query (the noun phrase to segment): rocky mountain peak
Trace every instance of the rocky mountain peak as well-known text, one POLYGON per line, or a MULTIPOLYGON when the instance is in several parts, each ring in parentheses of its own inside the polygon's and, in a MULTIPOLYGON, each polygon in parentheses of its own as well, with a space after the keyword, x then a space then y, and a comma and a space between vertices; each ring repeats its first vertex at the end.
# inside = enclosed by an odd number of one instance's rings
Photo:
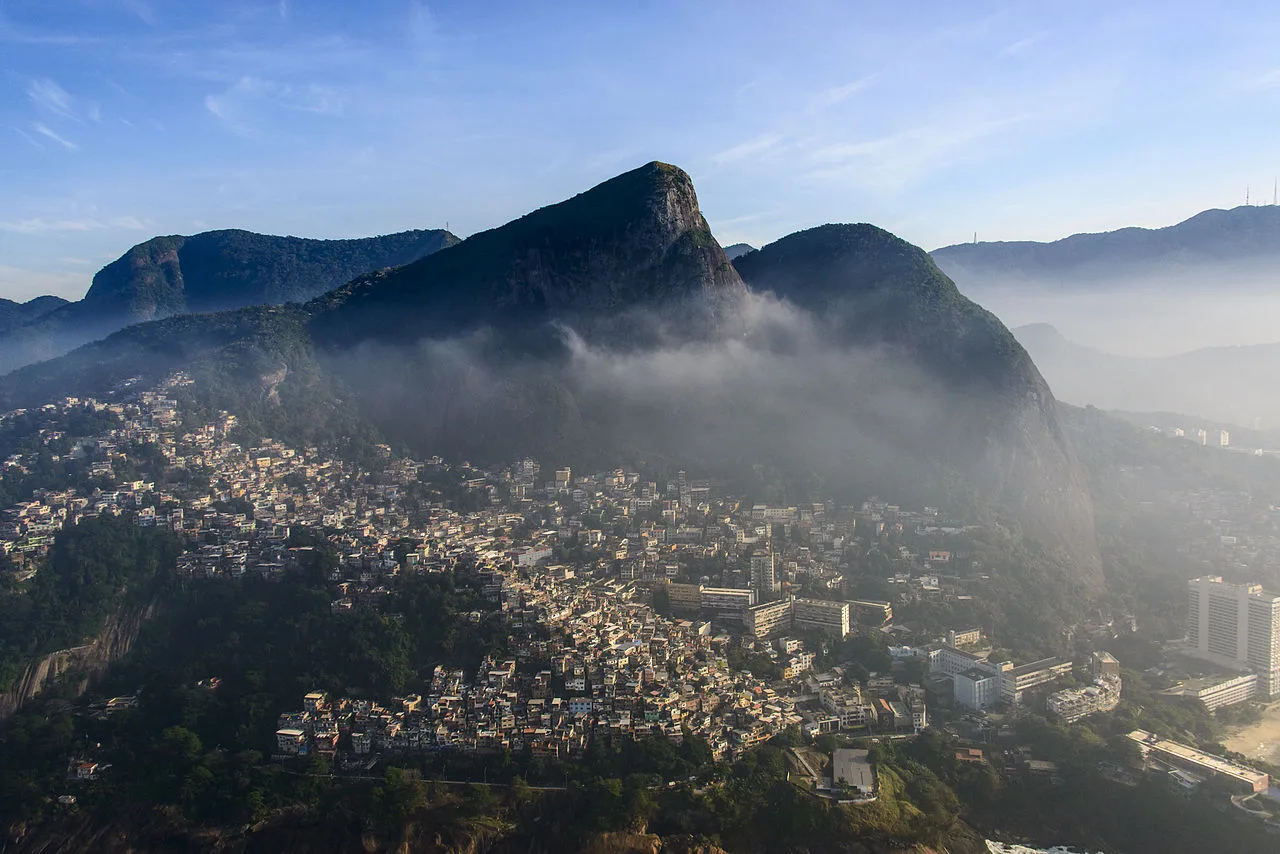
POLYGON ((370 337, 410 339, 435 330, 456 330, 480 324, 500 325, 535 323, 552 317, 599 315, 691 297, 702 298, 743 291, 743 284, 701 215, 691 179, 682 169, 654 161, 616 177, 570 199, 540 209, 500 227, 474 235, 453 248, 400 269, 361 278, 313 302, 316 329, 325 340, 352 342, 370 337))

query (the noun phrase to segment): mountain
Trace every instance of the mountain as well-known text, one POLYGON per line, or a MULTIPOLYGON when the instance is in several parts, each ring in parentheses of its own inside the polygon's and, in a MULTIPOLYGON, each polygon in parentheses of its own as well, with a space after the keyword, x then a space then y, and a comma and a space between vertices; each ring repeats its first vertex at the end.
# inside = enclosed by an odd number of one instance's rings
POLYGON ((552 318, 595 317, 690 297, 711 296, 743 287, 698 209, 692 183, 684 173, 671 165, 654 163, 614 178, 569 200, 537 210, 504 226, 474 235, 451 250, 396 269, 361 277, 311 303, 321 337, 346 348, 367 337, 417 340, 426 332, 457 332, 480 324, 530 326, 552 318))
POLYGON ((1280 404, 1270 392, 1280 374, 1280 343, 1232 347, 1205 348, 1163 358, 1139 358, 1116 355, 1069 341, 1050 324, 1031 324, 1013 331, 1034 359, 1058 397, 1068 402, 1110 410, 1180 413, 1212 421, 1270 428, 1280 427, 1280 404))
POLYGON ((378 237, 346 240, 320 240, 262 235, 240 230, 222 230, 193 235, 157 237, 136 246, 96 274, 86 297, 11 325, 0 342, 0 371, 52 357, 134 323, 185 313, 216 311, 252 305, 302 302, 370 271, 410 263, 459 241, 445 230, 416 230, 378 237))
POLYGON ((724 251, 730 260, 735 260, 739 257, 755 250, 755 247, 745 243, 737 243, 724 247, 724 251))
POLYGON ((249 429, 297 442, 381 437, 411 451, 498 463, 527 455, 576 466, 687 467, 741 481, 759 499, 795 502, 836 495, 852 500, 876 492, 909 500, 952 499, 995 508, 1061 562, 1051 581, 1088 594, 1101 586, 1089 501, 1072 449, 1056 421, 1053 396, 1023 348, 993 316, 958 293, 925 252, 871 225, 830 225, 798 233, 730 262, 709 231, 688 174, 668 164, 652 163, 408 265, 361 276, 307 304, 178 317, 137 325, 59 359, 0 378, 0 407, 28 406, 64 394, 94 395, 132 377, 155 378, 182 367, 194 377, 199 406, 235 411, 249 429))
POLYGON ((56 296, 45 295, 20 303, 6 299, 0 299, 0 333, 34 321, 67 304, 67 300, 56 296))
POLYGON ((1128 228, 1097 234, 1078 234, 1051 242, 975 242, 938 248, 932 254, 939 267, 956 281, 963 290, 1015 282, 1050 285, 1066 289, 1083 289, 1113 286, 1118 282, 1136 279, 1156 283, 1208 270, 1242 276, 1259 276, 1274 282, 1274 271, 1280 260, 1280 207, 1272 205, 1207 210, 1177 224, 1158 229, 1128 228))
MULTIPOLYGON (((868 376, 884 409, 878 417, 881 430, 894 433, 898 464, 914 457, 941 457, 1007 506, 1020 506, 1020 519, 1033 537, 1068 552, 1095 584, 1098 580, 1091 503, 1075 453, 1059 422, 1053 395, 1026 351, 996 317, 962 295, 924 251, 873 225, 825 225, 793 234, 738 259, 734 264, 750 287, 772 292, 822 319, 826 337, 844 347, 877 354, 875 374, 868 376)), ((848 416, 853 424, 866 417, 865 405, 848 416)))

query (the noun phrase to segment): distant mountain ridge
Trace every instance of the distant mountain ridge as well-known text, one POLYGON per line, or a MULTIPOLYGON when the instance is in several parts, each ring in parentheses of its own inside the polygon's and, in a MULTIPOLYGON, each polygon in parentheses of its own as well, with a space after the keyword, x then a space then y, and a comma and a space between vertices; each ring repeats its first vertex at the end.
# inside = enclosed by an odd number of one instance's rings
POLYGON ((160 236, 139 244, 97 273, 83 300, 56 306, 0 330, 0 371, 55 356, 131 324, 184 313, 207 312, 256 305, 304 301, 370 271, 407 264, 460 241, 444 230, 416 230, 370 238, 331 240, 268 236, 241 230, 221 230, 186 236, 160 236))
POLYGON ((69 303, 61 297, 49 295, 43 295, 21 303, 6 299, 0 299, 0 333, 36 320, 69 303))
POLYGON ((735 260, 739 257, 755 250, 757 248, 745 243, 737 243, 724 247, 725 254, 731 260, 735 260))
POLYGON ((1076 405, 1091 405, 1104 410, 1183 413, 1212 421, 1273 429, 1280 425, 1280 405, 1271 393, 1280 374, 1280 343, 1245 346, 1208 348, 1161 358, 1141 358, 1116 355, 1070 341, 1050 324, 1030 324, 1013 330, 1060 399, 1076 405))
POLYGON ((1272 205, 1207 210, 1175 225, 1153 229, 1131 227, 1102 233, 1072 235, 1053 242, 1014 241, 965 243, 939 248, 931 253, 939 266, 963 288, 1017 280, 1081 288, 1097 286, 1135 277, 1153 278, 1190 269, 1225 265, 1242 266, 1252 270, 1280 271, 1280 241, 1280 207, 1272 205))

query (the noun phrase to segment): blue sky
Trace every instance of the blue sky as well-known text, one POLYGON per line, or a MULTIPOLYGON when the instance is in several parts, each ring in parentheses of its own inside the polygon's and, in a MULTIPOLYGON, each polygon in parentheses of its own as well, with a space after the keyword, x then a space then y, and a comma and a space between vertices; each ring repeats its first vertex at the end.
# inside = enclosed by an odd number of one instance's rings
POLYGON ((823 221, 871 221, 928 248, 971 239, 1052 239, 1076 231, 1171 223, 1206 208, 1241 204, 1247 184, 1268 200, 1280 162, 1280 4, 1152 2, 788 2, 419 2, 415 0, 0 0, 0 296, 81 295, 97 269, 148 236, 229 227, 319 237, 359 236, 443 225, 464 236, 560 199, 651 159, 673 161, 693 174, 704 212, 721 241, 761 243, 823 221))

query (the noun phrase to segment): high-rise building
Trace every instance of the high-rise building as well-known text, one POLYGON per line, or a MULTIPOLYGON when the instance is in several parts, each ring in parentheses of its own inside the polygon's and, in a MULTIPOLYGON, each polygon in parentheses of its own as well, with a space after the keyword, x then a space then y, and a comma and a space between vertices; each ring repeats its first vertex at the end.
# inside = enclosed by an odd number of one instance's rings
POLYGON ((1217 431, 1216 439, 1218 447, 1229 447, 1230 441, 1229 430, 1221 429, 1217 431))
POLYGON ((1201 657, 1223 660, 1250 667, 1258 674, 1259 692, 1269 697, 1280 695, 1280 596, 1266 592, 1259 584, 1233 584, 1225 582, 1220 576, 1207 576, 1189 580, 1188 619, 1187 637, 1190 650, 1201 657))
POLYGON ((753 554, 750 559, 751 585, 759 591, 764 593, 775 592, 780 589, 780 583, 776 572, 774 554, 767 552, 753 554))

